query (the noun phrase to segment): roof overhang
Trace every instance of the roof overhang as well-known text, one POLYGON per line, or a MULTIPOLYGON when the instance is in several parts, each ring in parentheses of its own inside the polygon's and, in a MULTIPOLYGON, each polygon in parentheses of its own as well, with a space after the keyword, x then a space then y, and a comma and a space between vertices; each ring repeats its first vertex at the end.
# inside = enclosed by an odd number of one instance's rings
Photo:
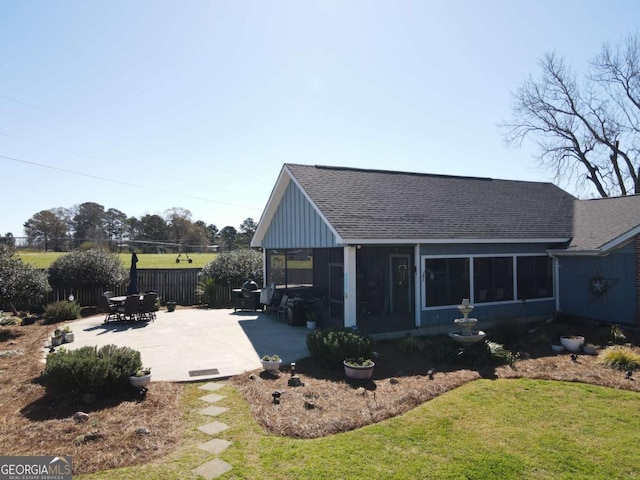
POLYGON ((314 210, 322 219, 331 231, 335 237, 337 245, 345 243, 334 227, 327 219, 302 186, 298 182, 285 164, 282 168, 275 185, 268 200, 266 207, 262 214, 251 242, 251 247, 261 247, 265 236, 286 191, 290 183, 293 182, 311 205, 314 210))
POLYGON ((497 239, 493 238, 457 238, 453 239, 449 238, 439 239, 435 238, 423 239, 344 239, 342 243, 346 244, 367 245, 378 244, 376 245, 399 244, 511 244, 515 243, 519 244, 528 243, 542 243, 546 244, 553 243, 563 243, 568 242, 571 238, 501 238, 497 239))

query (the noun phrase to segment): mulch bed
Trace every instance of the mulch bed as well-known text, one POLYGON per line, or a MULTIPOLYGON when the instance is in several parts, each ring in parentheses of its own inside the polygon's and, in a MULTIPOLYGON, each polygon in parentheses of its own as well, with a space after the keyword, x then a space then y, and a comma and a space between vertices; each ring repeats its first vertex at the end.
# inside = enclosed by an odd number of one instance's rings
POLYGON ((182 387, 178 384, 154 382, 144 400, 138 398, 134 389, 124 397, 96 398, 87 403, 74 396, 58 397, 50 396, 38 380, 44 365, 40 360, 42 349, 55 326, 37 322, 31 326, 0 326, 0 432, 0 451, 4 455, 73 455, 74 474, 89 473, 112 468, 146 463, 163 457, 177 448, 181 441, 184 429, 180 402, 182 387), (78 410, 88 414, 88 420, 79 422, 72 417, 78 410))
MULTIPOLYGON (((397 347, 397 342, 380 342, 375 349, 379 353, 372 382, 360 383, 346 380, 342 371, 328 371, 318 367, 309 358, 297 363, 295 372, 305 386, 295 387, 287 386, 291 376, 288 367, 283 367, 279 375, 273 376, 259 370, 232 378, 230 382, 236 386, 250 405, 251 412, 264 429, 273 434, 301 438, 315 438, 351 430, 399 415, 444 393, 471 381, 482 378, 502 379, 523 378, 578 382, 640 392, 640 372, 636 372, 637 378, 626 379, 624 372, 599 364, 596 356, 579 354, 573 360, 569 352, 552 353, 549 345, 529 345, 526 351, 521 351, 521 358, 512 365, 474 369, 469 369, 452 364, 439 364, 433 360, 430 349, 435 339, 426 339, 423 353, 403 353, 397 347), (274 404, 272 393, 281 391, 278 404, 274 404), (432 380, 428 375, 430 368, 435 370, 432 380)), ((602 327, 579 327, 588 340, 603 337, 602 327)), ((629 341, 637 342, 638 338, 629 338, 629 341)))

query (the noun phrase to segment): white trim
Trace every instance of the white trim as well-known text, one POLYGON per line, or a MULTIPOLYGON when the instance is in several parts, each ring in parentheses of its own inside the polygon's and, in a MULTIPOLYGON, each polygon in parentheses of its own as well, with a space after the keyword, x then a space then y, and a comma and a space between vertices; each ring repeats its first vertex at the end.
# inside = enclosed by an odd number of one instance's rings
POLYGON ((334 227, 325 216, 298 181, 286 166, 286 170, 289 175, 290 179, 297 187, 316 212, 334 235, 336 244, 344 243, 348 243, 342 238, 334 227))
MULTIPOLYGON (((554 268, 556 261, 550 251, 546 253, 486 254, 460 254, 448 255, 444 254, 434 255, 420 255, 421 272, 423 270, 426 259, 436 259, 449 258, 454 259, 465 258, 469 259, 469 285, 470 299, 474 299, 474 258, 512 258, 513 286, 513 299, 494 302, 473 302, 475 306, 480 307, 498 305, 515 304, 525 302, 530 302, 547 301, 555 299, 557 305, 559 301, 559 292, 557 291, 559 282, 559 272, 554 268), (552 296, 532 299, 518 299, 517 282, 517 261, 518 257, 543 257, 551 259, 553 272, 552 277, 552 296)), ((426 270, 421 275, 421 311, 425 312, 434 310, 445 309, 451 309, 457 305, 427 306, 426 289, 426 270)))
POLYGON ((342 244, 346 243, 338 233, 331 223, 330 223, 297 180, 296 180, 286 164, 285 164, 282 169, 270 195, 255 232, 250 244, 253 247, 262 247, 262 243, 272 221, 289 184, 293 182, 323 221, 334 235, 336 244, 342 244))
POLYGON ((623 246, 630 241, 637 235, 640 234, 640 225, 630 230, 624 234, 602 245, 600 249, 604 251, 607 251, 623 246))
POLYGON ((448 239, 388 239, 341 239, 341 241, 350 244, 372 245, 401 244, 495 244, 514 243, 518 244, 525 243, 560 243, 569 241, 571 238, 536 238, 532 239, 522 238, 500 239, 478 239, 470 238, 448 239))
POLYGON ((343 275, 344 314, 344 319, 343 323, 344 327, 355 327, 357 323, 356 284, 357 280, 356 261, 357 250, 355 246, 346 246, 344 249, 344 254, 343 262, 344 266, 343 275))
POLYGON ((565 257, 574 256, 605 256, 608 254, 599 250, 566 250, 548 249, 547 252, 550 256, 554 257, 567 256, 565 257))

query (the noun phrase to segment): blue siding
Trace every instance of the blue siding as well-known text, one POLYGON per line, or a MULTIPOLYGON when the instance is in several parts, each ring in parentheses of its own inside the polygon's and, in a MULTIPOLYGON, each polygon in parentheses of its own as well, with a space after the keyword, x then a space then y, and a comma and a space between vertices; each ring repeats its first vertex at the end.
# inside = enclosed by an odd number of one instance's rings
POLYGON ((295 184, 291 182, 288 186, 277 209, 262 243, 262 247, 267 249, 284 248, 321 248, 336 247, 335 236, 295 184))
MULTIPOLYGON (((420 249, 420 255, 449 255, 453 256, 482 255, 490 255, 547 254, 546 250, 553 246, 548 244, 517 244, 421 244, 420 249)), ((527 302, 517 301, 506 302, 497 304, 477 304, 470 317, 476 318, 480 321, 487 320, 493 321, 501 319, 532 318, 547 316, 553 316, 555 312, 555 299, 546 299, 542 300, 532 300, 527 302)), ((433 309, 421 312, 421 324, 425 326, 446 325, 453 324, 453 320, 462 316, 456 307, 451 308, 433 309)), ((424 283, 420 280, 418 284, 418 288, 424 289, 424 283)))
POLYGON ((604 257, 560 257, 560 310, 565 314, 617 323, 636 324, 637 302, 635 252, 634 244, 629 244, 604 257), (606 278, 609 286, 607 293, 599 296, 593 295, 589 287, 590 280, 597 275, 606 278))
POLYGON ((546 244, 420 244, 420 255, 479 255, 488 254, 495 255, 532 254, 546 254, 547 249, 552 248, 552 245, 546 244))
MULTIPOLYGON (((511 303, 488 305, 477 304, 469 317, 476 318, 480 321, 492 321, 504 319, 515 319, 549 317, 555 315, 555 300, 534 300, 526 302, 518 301, 511 303)), ((453 330, 453 323, 454 319, 463 317, 456 307, 424 311, 421 312, 422 326, 451 325, 453 330)))

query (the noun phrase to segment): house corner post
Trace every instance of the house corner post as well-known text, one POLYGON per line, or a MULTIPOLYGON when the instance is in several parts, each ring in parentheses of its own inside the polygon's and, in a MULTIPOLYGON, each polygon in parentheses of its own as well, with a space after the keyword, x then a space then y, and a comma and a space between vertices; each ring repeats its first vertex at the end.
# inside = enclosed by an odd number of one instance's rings
POLYGON ((356 294, 356 282, 357 278, 356 273, 356 246, 344 246, 344 280, 343 284, 344 308, 344 327, 355 327, 357 324, 356 313, 357 315, 356 294))

